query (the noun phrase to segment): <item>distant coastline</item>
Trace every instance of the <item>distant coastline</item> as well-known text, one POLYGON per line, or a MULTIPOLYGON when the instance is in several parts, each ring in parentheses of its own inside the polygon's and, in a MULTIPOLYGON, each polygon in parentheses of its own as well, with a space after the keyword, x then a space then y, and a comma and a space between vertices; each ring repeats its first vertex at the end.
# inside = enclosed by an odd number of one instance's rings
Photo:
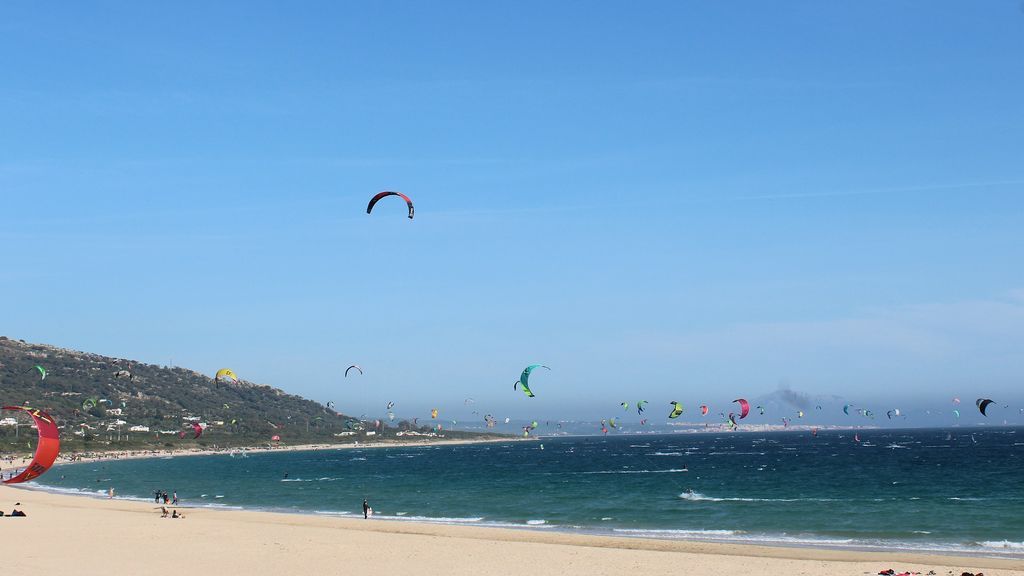
MULTIPOLYGON (((249 447, 204 448, 173 448, 161 450, 100 450, 60 455, 53 466, 72 464, 118 460, 234 454, 244 453, 249 454, 275 452, 292 452, 396 447, 405 448, 510 442, 532 441, 536 438, 509 437, 468 439, 434 439, 391 441, 378 441, 366 443, 321 443, 281 446, 272 447, 264 445, 249 447)), ((31 453, 13 456, 14 464, 6 459, 0 462, 0 473, 6 474, 25 467, 31 462, 32 457, 31 453)))

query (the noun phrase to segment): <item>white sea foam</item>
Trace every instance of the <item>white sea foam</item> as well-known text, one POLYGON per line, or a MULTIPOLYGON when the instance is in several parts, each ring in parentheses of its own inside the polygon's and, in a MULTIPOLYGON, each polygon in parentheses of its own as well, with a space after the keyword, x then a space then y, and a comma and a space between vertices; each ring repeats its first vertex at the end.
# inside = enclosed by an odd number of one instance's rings
POLYGON ((1000 541, 984 541, 977 543, 984 548, 999 549, 1018 551, 1024 551, 1024 542, 1014 542, 1006 540, 1000 541))
POLYGON ((215 503, 207 503, 197 506, 203 508, 215 509, 222 510, 244 510, 245 508, 241 506, 219 504, 215 503))
POLYGON ((694 530, 672 529, 613 529, 614 532, 619 533, 641 535, 648 535, 675 536, 679 537, 690 536, 731 536, 743 534, 743 531, 723 530, 694 530))
POLYGON ((581 472, 579 473, 587 475, 592 474, 634 474, 657 473, 683 473, 689 471, 686 469, 668 469, 664 470, 621 470, 595 471, 581 472))
POLYGON ((718 497, 710 497, 698 492, 686 492, 679 494, 679 498, 692 501, 725 502, 797 502, 801 501, 814 502, 832 502, 837 500, 826 498, 764 498, 718 497))

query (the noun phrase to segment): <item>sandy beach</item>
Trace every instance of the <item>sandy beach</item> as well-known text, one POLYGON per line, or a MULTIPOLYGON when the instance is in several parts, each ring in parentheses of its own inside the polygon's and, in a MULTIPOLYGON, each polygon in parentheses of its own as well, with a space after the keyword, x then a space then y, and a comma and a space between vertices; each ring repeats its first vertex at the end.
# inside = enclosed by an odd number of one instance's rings
POLYGON ((17 502, 27 518, 0 518, 5 549, 13 552, 4 561, 9 572, 26 570, 85 575, 113 574, 158 575, 195 571, 244 573, 251 576, 309 573, 332 574, 391 571, 469 575, 527 572, 533 575, 652 573, 721 574, 804 574, 867 575, 886 569, 942 575, 983 572, 987 575, 1024 574, 1024 561, 914 554, 864 552, 633 539, 518 530, 200 508, 178 508, 184 519, 160 518, 160 508, 151 503, 66 495, 4 486, 0 488, 0 508, 8 514, 17 502))

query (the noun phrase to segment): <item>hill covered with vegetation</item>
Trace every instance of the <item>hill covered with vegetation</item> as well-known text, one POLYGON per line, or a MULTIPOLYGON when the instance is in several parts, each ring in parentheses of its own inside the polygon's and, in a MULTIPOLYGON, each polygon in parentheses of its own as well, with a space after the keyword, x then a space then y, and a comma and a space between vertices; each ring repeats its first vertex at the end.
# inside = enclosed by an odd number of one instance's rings
MULTIPOLYGON (((337 412, 315 402, 273 387, 239 380, 221 380, 184 368, 153 365, 12 339, 0 336, 0 404, 21 405, 42 409, 54 417, 60 427, 62 444, 69 450, 100 450, 210 446, 223 447, 386 440, 408 435, 434 437, 438 434, 427 427, 414 428, 409 422, 363 421, 337 412)), ((0 415, 0 450, 23 449, 35 436, 26 416, 8 410, 0 415)), ((445 438, 472 438, 492 435, 443 430, 445 438)))

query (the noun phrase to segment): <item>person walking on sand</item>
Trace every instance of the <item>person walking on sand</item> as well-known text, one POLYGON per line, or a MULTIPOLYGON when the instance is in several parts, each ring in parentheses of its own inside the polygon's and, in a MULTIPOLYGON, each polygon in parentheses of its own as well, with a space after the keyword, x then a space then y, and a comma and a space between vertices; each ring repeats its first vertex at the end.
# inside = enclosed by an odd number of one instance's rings
POLYGON ((369 512, 370 508, 366 499, 364 499, 362 507, 363 507, 364 519, 368 519, 369 512))

